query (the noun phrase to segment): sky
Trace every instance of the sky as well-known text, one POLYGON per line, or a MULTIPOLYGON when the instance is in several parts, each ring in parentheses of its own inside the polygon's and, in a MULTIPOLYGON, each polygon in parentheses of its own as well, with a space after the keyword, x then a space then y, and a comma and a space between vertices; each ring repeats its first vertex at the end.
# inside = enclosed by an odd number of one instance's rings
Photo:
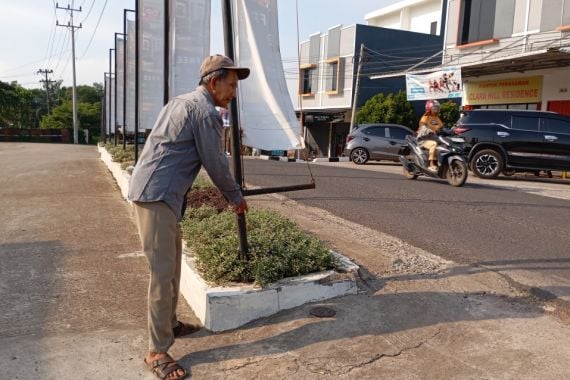
MULTIPOLYGON (((114 47, 114 33, 123 31, 123 9, 134 9, 135 0, 41 0, 0 0, 0 81, 7 82, 15 81, 27 88, 37 88, 41 86, 38 70, 52 69, 51 80, 63 80, 63 86, 72 86, 71 46, 69 29, 56 25, 56 20, 61 24, 67 24, 69 20, 69 11, 56 9, 56 3, 61 7, 65 7, 69 4, 73 9, 81 6, 82 12, 74 12, 74 25, 81 23, 82 28, 76 30, 76 54, 77 84, 91 84, 103 81, 104 72, 108 70, 109 49, 114 47)), ((325 34, 330 27, 340 24, 347 26, 357 23, 365 24, 364 15, 399 1, 393 0, 278 0, 281 55, 285 63, 297 60, 297 40, 303 41, 308 40, 311 34, 319 32, 325 34), (299 26, 299 34, 297 30, 297 19, 296 4, 298 4, 299 26)), ((223 34, 221 8, 221 0, 212 0, 211 37, 211 53, 223 53, 223 34)))

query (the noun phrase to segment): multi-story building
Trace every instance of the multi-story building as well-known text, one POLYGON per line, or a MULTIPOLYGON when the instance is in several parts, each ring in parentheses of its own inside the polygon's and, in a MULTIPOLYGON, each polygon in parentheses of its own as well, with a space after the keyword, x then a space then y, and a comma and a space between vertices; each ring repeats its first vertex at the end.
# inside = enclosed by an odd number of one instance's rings
POLYGON ((570 15, 570 0, 449 0, 447 8, 447 25, 445 33, 443 51, 443 65, 461 67, 464 91, 463 106, 467 108, 508 108, 550 110, 570 115, 570 15))
POLYGON ((339 25, 330 28, 326 34, 317 33, 310 36, 309 40, 301 43, 298 111, 302 114, 306 141, 310 151, 317 156, 335 157, 341 155, 350 124, 353 106, 360 107, 370 98, 379 93, 396 93, 406 88, 404 78, 393 78, 380 81, 370 79, 371 74, 393 71, 395 67, 401 67, 403 61, 421 66, 440 64, 427 59, 440 51, 444 39, 436 34, 414 32, 367 25, 356 24, 345 28, 339 25), (363 57, 359 55, 362 47, 363 57))
POLYGON ((445 19, 441 16, 446 14, 444 13, 446 1, 438 0, 405 0, 364 15, 368 25, 415 32, 436 35, 442 35, 444 31, 445 19))

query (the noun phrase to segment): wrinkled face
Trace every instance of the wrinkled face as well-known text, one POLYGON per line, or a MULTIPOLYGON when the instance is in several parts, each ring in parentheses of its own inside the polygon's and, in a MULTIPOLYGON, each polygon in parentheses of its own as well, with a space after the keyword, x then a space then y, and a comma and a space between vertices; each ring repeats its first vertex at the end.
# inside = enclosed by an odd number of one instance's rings
POLYGON ((229 70, 228 75, 224 78, 218 78, 213 80, 209 87, 211 93, 214 100, 215 105, 219 107, 228 108, 229 105, 232 99, 234 99, 236 95, 238 80, 237 72, 233 70, 229 70))

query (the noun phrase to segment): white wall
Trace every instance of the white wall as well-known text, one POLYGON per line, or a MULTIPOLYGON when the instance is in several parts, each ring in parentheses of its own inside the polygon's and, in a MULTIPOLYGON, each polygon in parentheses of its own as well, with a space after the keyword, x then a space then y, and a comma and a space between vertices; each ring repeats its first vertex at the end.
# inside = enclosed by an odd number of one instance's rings
POLYGON ((547 110, 547 101, 558 100, 570 100, 570 68, 564 68, 566 69, 548 70, 544 70, 542 104, 542 109, 547 110))
POLYGON ((438 23, 437 34, 440 35, 439 30, 441 23, 441 0, 426 0, 417 4, 386 14, 368 19, 368 25, 409 31, 429 34, 431 23, 435 21, 438 23))

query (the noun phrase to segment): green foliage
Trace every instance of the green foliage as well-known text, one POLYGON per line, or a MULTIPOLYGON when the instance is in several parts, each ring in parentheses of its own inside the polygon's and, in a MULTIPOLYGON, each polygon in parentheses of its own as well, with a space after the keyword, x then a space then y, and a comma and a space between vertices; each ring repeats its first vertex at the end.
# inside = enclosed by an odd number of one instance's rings
MULTIPOLYGON (((113 143, 108 143, 104 145, 104 146, 107 151, 111 156, 114 162, 117 162, 121 164, 121 168, 125 169, 129 166, 134 166, 135 163, 134 158, 134 145, 127 145, 125 150, 121 144, 114 145, 113 143)), ((139 151, 143 148, 139 148, 139 151)))
POLYGON ((263 286, 287 277, 297 276, 334 268, 336 263, 334 257, 323 243, 300 229, 296 224, 274 212, 266 210, 252 210, 246 215, 248 235, 249 261, 242 261, 239 257, 239 247, 235 224, 235 214, 229 210, 219 213, 209 205, 194 209, 189 209, 182 223, 183 236, 195 253, 197 268, 207 281, 222 285, 233 282, 253 283, 263 286))
POLYGON ((382 93, 375 95, 364 104, 356 114, 356 120, 358 124, 369 123, 393 123, 403 125, 413 129, 416 123, 414 110, 410 102, 407 100, 405 92, 401 91, 396 94, 388 94, 387 96, 382 93))
POLYGON ((455 103, 451 101, 447 101, 449 102, 442 103, 440 109, 439 117, 443 121, 445 128, 450 128, 454 126, 460 116, 459 106, 455 103))
MULTIPOLYGON (((40 123, 40 128, 50 128, 52 129, 73 128, 73 106, 71 101, 64 101, 61 105, 54 108, 50 114, 43 117, 40 123)), ((82 129, 89 129, 91 135, 98 136, 100 133, 100 128, 101 106, 100 102, 92 103, 84 103, 78 102, 78 115, 79 127, 82 129)))
POLYGON ((22 87, 16 82, 6 83, 0 81, 0 127, 26 128, 37 127, 40 110, 37 106, 39 102, 37 98, 37 90, 29 90, 22 87))
POLYGON ((192 189, 197 190, 201 190, 206 188, 210 188, 214 186, 212 182, 206 173, 200 172, 196 178, 192 186, 192 189))
MULTIPOLYGON (((16 82, 8 83, 0 82, 0 127, 31 128, 39 128, 59 129, 72 127, 72 88, 60 88, 62 82, 57 82, 50 87, 49 92, 52 115, 47 115, 47 102, 45 89, 25 89, 16 82)), ((78 115, 80 128, 89 130, 92 137, 100 135, 101 100, 103 89, 101 84, 95 83, 91 86, 82 85, 77 87, 78 103, 78 115)))

